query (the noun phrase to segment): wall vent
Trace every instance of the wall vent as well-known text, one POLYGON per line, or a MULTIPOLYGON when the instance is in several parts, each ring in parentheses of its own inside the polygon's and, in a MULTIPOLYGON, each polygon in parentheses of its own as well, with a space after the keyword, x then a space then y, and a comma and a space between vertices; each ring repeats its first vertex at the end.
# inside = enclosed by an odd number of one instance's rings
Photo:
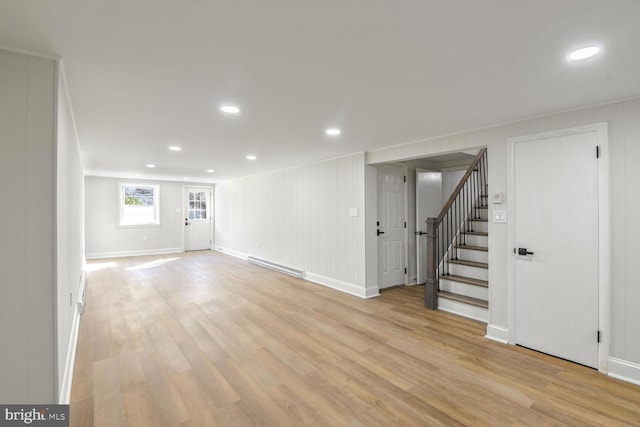
POLYGON ((278 264, 251 256, 248 256, 248 261, 254 264, 258 265, 278 271, 299 278, 304 278, 304 271, 302 270, 296 269, 282 265, 278 264))

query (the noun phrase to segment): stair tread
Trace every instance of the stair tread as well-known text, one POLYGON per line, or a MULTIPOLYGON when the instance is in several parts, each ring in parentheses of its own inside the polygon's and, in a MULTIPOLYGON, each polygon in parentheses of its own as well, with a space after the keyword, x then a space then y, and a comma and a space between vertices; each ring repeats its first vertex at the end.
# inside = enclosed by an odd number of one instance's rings
POLYGON ((488 219, 470 219, 467 221, 474 222, 488 222, 488 219))
POLYGON ((476 298, 466 296, 445 291, 439 291, 438 296, 448 299, 472 305, 479 307, 488 309, 488 301, 476 298))
POLYGON ((462 234, 473 235, 484 236, 488 236, 488 232, 474 231, 468 231, 462 234))
POLYGON ((455 281, 472 285, 483 287, 488 287, 488 281, 472 278, 461 276, 449 274, 449 275, 439 277, 440 279, 445 280, 455 281))
POLYGON ((488 267, 488 263, 480 262, 465 260, 458 259, 456 260, 453 259, 448 261, 451 264, 456 264, 474 267, 487 269, 488 267))
POLYGON ((456 245, 456 248, 461 249, 473 250, 478 251, 482 251, 486 252, 488 251, 488 247, 484 246, 464 245, 456 245))

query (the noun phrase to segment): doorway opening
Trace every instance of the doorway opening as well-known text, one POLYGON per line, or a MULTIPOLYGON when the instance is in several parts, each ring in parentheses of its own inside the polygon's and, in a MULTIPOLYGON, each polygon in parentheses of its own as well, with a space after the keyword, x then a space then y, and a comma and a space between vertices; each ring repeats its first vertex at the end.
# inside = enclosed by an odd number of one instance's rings
MULTIPOLYGON (((385 230, 378 227, 375 231, 385 233, 374 236, 378 241, 378 255, 377 259, 378 277, 378 286, 380 290, 400 284, 407 286, 425 284, 426 254, 426 218, 436 217, 457 185, 479 150, 473 149, 462 152, 440 154, 423 158, 385 164, 374 165, 378 174, 378 216, 376 220, 380 222, 380 212, 384 217, 393 208, 386 206, 389 202, 389 196, 382 196, 381 188, 382 182, 387 182, 390 173, 403 179, 405 201, 398 201, 399 214, 403 217, 401 224, 404 229, 405 242, 400 245, 405 248, 403 252, 396 251, 405 257, 400 262, 404 278, 397 283, 383 280, 383 274, 387 274, 390 263, 388 249, 380 247, 384 245, 389 245, 385 230)), ((396 242, 395 249, 399 248, 396 242)), ((397 177, 396 183, 400 184, 397 177)))

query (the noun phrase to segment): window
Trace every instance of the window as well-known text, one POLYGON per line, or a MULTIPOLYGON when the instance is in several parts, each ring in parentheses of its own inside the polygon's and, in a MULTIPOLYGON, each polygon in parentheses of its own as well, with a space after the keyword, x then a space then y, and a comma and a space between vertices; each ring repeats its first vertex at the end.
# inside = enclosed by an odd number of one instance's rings
POLYGON ((120 225, 126 226, 147 225, 160 225, 159 210, 159 186, 149 185, 127 184, 120 184, 120 225))
POLYGON ((192 191, 190 190, 188 195, 189 199, 188 212, 188 218, 191 220, 198 219, 207 220, 207 191, 192 191))

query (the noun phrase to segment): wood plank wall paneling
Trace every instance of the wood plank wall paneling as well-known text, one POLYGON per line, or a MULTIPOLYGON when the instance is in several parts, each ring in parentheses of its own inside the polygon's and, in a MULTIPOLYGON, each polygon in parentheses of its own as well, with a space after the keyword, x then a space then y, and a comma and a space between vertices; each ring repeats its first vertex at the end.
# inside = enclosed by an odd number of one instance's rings
POLYGON ((0 301, 0 336, 3 342, 0 357, 0 400, 4 403, 47 402, 55 401, 54 354, 54 222, 54 137, 55 63, 51 60, 0 50, 0 153, 0 195, 4 203, 0 213, 0 270, 2 274, 2 297, 0 301))
POLYGON ((56 216, 57 220, 56 229, 56 314, 57 362, 56 371, 58 392, 66 394, 65 383, 69 385, 71 372, 66 372, 69 378, 65 378, 65 370, 70 371, 74 355, 70 353, 70 340, 73 348, 74 322, 76 311, 76 304, 84 262, 84 182, 83 169, 72 110, 67 89, 63 65, 59 63, 58 81, 56 157, 56 216))
POLYGON ((399 425, 504 425, 585 426, 640 425, 640 387, 606 377, 592 369, 515 346, 503 345, 484 339, 485 324, 437 311, 423 309, 422 287, 399 288, 383 293, 379 298, 364 300, 244 262, 220 253, 206 252, 91 261, 86 308, 81 325, 71 405, 71 426, 224 425, 359 425, 376 426, 399 425))
POLYGON ((364 154, 349 156, 299 167, 224 182, 216 185, 216 246, 292 267, 322 276, 356 285, 364 289, 364 154), (358 208, 359 215, 355 217, 348 216, 351 207, 358 208))
POLYGON ((8 403, 25 399, 27 395, 26 381, 28 365, 28 361, 25 356, 27 351, 26 314, 27 297, 25 292, 26 282, 26 219, 23 214, 26 203, 26 193, 25 170, 27 160, 25 146, 26 140, 27 118, 25 112, 27 108, 27 60, 25 56, 0 50, 0 65, 3 77, 0 81, 0 141, 0 195, 12 203, 3 203, 3 209, 0 209, 0 222, 2 229, 2 237, 0 241, 0 269, 3 283, 2 288, 3 295, 0 299, 0 335, 7 344, 0 353, 0 383, 5 384, 0 391, 0 401, 8 403))
POLYGON ((27 94, 27 136, 25 149, 27 158, 25 174, 26 184, 26 201, 22 215, 27 223, 25 236, 28 252, 25 256, 27 264, 26 277, 27 304, 24 308, 27 314, 28 356, 29 368, 28 372, 29 402, 48 402, 55 394, 55 295, 54 256, 55 216, 55 157, 54 153, 55 65, 53 60, 33 57, 28 57, 27 77, 29 86, 27 94))

